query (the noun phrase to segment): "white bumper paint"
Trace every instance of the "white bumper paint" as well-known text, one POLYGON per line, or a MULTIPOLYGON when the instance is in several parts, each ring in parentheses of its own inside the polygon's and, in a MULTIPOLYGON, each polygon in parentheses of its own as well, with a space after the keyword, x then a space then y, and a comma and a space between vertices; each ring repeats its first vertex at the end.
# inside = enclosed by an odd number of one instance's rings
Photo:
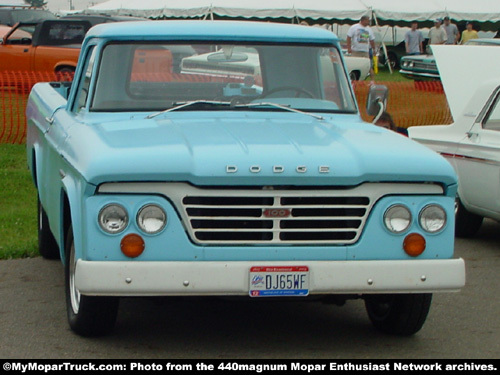
POLYGON ((457 291, 465 285, 465 262, 461 259, 425 260, 333 261, 265 262, 142 262, 138 261, 122 262, 77 261, 75 286, 83 295, 124 296, 170 296, 249 295, 249 269, 254 266, 308 266, 310 271, 309 294, 351 294, 374 293, 422 293, 446 291, 457 291))

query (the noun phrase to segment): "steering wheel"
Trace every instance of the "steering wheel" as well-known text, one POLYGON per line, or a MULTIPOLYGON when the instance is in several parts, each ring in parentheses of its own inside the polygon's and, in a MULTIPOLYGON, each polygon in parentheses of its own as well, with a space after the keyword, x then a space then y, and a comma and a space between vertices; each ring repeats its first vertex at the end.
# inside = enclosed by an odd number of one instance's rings
POLYGON ((301 95, 299 94, 304 94, 311 98, 314 98, 314 94, 313 94, 307 90, 304 89, 299 87, 289 86, 280 86, 282 87, 277 87, 261 95, 262 99, 263 98, 268 96, 274 93, 282 91, 295 91, 296 93, 295 97, 299 97, 301 95))

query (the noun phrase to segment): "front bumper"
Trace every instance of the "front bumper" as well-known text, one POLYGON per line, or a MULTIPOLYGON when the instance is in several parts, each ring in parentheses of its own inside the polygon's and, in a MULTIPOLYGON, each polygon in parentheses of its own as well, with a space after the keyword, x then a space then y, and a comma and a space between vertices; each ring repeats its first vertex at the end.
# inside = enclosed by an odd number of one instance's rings
POLYGON ((86 295, 107 296, 233 296, 249 294, 249 280, 250 268, 256 266, 308 266, 310 271, 309 294, 423 293, 428 293, 444 291, 457 291, 465 285, 465 265, 463 259, 429 260, 380 260, 358 261, 313 261, 281 262, 259 261, 211 262, 204 261, 194 262, 88 261, 78 260, 75 273, 75 284, 80 293, 86 295))
POLYGON ((435 73, 431 73, 419 72, 408 70, 402 69, 398 72, 400 72, 400 74, 409 79, 418 80, 440 80, 440 75, 435 73))

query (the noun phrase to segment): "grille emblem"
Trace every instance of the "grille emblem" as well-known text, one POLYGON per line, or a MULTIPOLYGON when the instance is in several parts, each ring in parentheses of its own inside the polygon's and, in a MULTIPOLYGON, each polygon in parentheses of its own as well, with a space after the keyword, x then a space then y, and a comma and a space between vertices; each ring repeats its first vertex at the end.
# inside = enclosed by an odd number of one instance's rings
POLYGON ((291 214, 291 210, 287 209, 279 208, 275 208, 273 209, 267 209, 263 210, 263 215, 268 218, 285 218, 290 216, 291 214))

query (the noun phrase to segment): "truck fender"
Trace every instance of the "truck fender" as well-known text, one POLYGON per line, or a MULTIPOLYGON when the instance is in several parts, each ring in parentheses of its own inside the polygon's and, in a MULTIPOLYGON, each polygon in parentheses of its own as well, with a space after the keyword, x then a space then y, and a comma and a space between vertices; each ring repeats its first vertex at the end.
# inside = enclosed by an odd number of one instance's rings
MULTIPOLYGON (((65 255, 66 241, 69 228, 72 224, 74 239, 76 256, 78 258, 82 257, 83 251, 83 246, 82 242, 83 238, 81 230, 77 230, 83 226, 82 219, 82 202, 80 198, 83 194, 82 188, 70 174, 62 176, 62 185, 61 194, 59 238, 61 256, 61 260, 65 263, 65 255)), ((59 172, 62 174, 65 172, 61 171, 59 172)))

